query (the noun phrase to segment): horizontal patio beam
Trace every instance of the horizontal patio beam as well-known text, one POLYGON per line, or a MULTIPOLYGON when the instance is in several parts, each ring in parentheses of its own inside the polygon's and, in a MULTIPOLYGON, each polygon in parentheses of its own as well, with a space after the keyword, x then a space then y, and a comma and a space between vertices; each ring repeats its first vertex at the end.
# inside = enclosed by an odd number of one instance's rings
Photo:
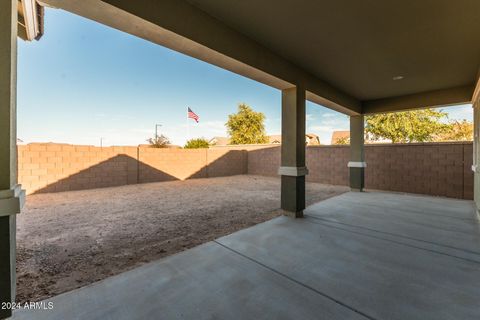
POLYGON ((173 0, 165 0, 161 1, 149 0, 41 0, 42 4, 66 10, 188 55, 281 90, 297 85, 302 85, 310 93, 307 99, 338 111, 350 114, 361 114, 361 105, 360 101, 290 62, 263 46, 195 7, 185 1, 173 0))
POLYGON ((362 102, 362 112, 366 114, 401 111, 431 107, 434 107, 467 103, 471 103, 474 90, 474 84, 470 85, 446 89, 438 90, 403 96, 367 101, 362 102))
POLYGON ((310 101, 319 105, 324 106, 341 113, 351 116, 360 115, 361 113, 361 108, 351 109, 353 108, 348 108, 343 105, 327 99, 315 93, 310 91, 306 91, 306 100, 310 101))

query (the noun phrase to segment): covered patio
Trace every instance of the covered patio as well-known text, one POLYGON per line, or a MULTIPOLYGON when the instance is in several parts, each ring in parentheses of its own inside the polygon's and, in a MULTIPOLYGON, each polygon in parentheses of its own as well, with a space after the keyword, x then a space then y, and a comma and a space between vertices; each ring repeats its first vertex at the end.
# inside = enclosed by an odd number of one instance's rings
POLYGON ((357 193, 350 192, 315 204, 306 209, 304 220, 280 217, 102 281, 55 297, 44 302, 53 302, 53 310, 18 310, 13 319, 229 319, 478 319, 480 294, 477 281, 480 276, 480 227, 471 201, 377 192, 357 193))
MULTIPOLYGON (((44 6, 63 9, 199 59, 281 90, 282 129, 281 162, 278 173, 281 177, 281 207, 285 216, 276 219, 90 286, 54 298, 55 310, 31 313, 26 310, 15 313, 17 318, 141 319, 146 318, 222 318, 427 319, 479 319, 479 275, 478 181, 480 94, 479 68, 480 64, 480 2, 468 0, 340 1, 295 1, 99 0, 4 0, 0 4, 0 297, 2 303, 15 301, 16 219, 24 200, 24 193, 17 181, 16 114, 17 36, 30 41, 41 38, 44 6), (364 190, 364 114, 471 103, 474 108, 474 146, 475 202, 381 193, 357 193, 364 190), (348 164, 351 193, 334 198, 305 209, 305 177, 308 173, 305 163, 305 107, 306 99, 350 116, 350 160, 348 164)), ((10 317, 11 309, 0 309, 0 318, 10 317)))

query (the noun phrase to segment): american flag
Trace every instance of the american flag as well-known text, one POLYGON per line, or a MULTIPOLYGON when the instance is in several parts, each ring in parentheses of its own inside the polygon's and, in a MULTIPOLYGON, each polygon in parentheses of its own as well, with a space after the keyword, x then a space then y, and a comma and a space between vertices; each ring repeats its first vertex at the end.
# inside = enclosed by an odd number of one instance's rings
POLYGON ((188 107, 188 118, 191 118, 194 119, 198 124, 199 120, 199 116, 192 111, 191 108, 188 107))

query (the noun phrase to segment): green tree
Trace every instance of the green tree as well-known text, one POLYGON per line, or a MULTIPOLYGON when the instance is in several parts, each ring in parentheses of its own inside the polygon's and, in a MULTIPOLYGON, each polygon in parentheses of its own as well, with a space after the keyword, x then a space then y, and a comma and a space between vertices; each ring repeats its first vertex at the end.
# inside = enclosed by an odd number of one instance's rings
POLYGON ((337 141, 334 141, 334 145, 349 145, 350 143, 350 138, 348 137, 341 137, 335 140, 337 141))
POLYGON ((366 124, 365 131, 369 140, 389 139, 394 143, 401 143, 422 142, 433 141, 435 137, 449 130, 449 125, 440 121, 447 117, 447 113, 427 108, 428 109, 410 111, 370 115, 366 117, 366 124))
POLYGON ((152 138, 147 139, 147 142, 154 148, 167 148, 170 143, 169 139, 165 136, 164 135, 160 135, 152 138))
POLYGON ((268 139, 265 133, 265 129, 264 125, 265 115, 260 112, 256 112, 246 104, 243 103, 238 105, 238 112, 234 114, 229 115, 226 125, 228 133, 230 137, 230 144, 256 144, 267 143, 268 139))
POLYGON ((207 148, 209 147, 209 141, 204 138, 194 138, 196 139, 192 139, 188 140, 184 147, 184 148, 188 149, 207 148))
POLYGON ((440 134, 434 141, 473 141, 473 123, 464 119, 461 121, 456 120, 450 123, 447 130, 444 134, 440 134))

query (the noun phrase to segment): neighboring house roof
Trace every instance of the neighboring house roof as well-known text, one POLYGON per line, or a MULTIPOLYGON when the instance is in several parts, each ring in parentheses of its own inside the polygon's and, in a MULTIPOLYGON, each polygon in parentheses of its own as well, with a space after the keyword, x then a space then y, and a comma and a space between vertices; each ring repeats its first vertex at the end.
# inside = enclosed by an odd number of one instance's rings
MULTIPOLYGON (((320 141, 319 137, 315 134, 309 133, 307 133, 305 137, 306 138, 305 140, 307 145, 320 145, 320 141)), ((282 136, 280 135, 271 135, 269 136, 268 136, 270 145, 271 144, 281 144, 282 140, 282 136)))
MULTIPOLYGON (((165 147, 165 148, 178 149, 182 148, 181 146, 177 145, 170 144, 166 144, 165 147)), ((141 148, 153 148, 151 144, 139 144, 138 147, 141 148)))
MULTIPOLYGON (((227 145, 230 143, 230 139, 227 137, 213 137, 209 142, 210 145, 222 146, 227 145)), ((314 134, 310 133, 306 135, 306 143, 309 145, 318 145, 320 144, 320 140, 318 136, 314 134)), ((268 140, 268 144, 281 144, 282 140, 282 136, 280 135, 271 135, 267 136, 268 140)))
POLYGON ((282 139, 281 135, 271 135, 269 136, 268 137, 269 143, 272 144, 281 144, 282 139))
MULTIPOLYGON (((230 144, 230 139, 227 137, 213 137, 209 142, 210 146, 211 145, 221 146, 230 144)), ((269 135, 271 136, 267 136, 269 145, 270 144, 280 144, 281 142, 281 135, 269 135)))
MULTIPOLYGON (((337 140, 347 138, 345 139, 349 139, 350 137, 350 131, 334 131, 332 135, 331 143, 332 145, 337 143, 337 140)), ((384 139, 372 140, 368 138, 368 134, 365 139, 365 143, 371 144, 382 143, 391 143, 391 140, 389 139, 384 139)))
POLYGON ((307 133, 306 136, 306 141, 307 145, 320 145, 320 141, 319 137, 315 134, 311 133, 307 133))
POLYGON ((18 0, 18 29, 17 33, 20 38, 27 41, 39 40, 43 34, 44 30, 44 8, 38 4, 36 0, 18 0))
POLYGON ((210 145, 214 145, 221 146, 228 145, 230 143, 230 139, 227 137, 213 137, 209 142, 210 145))
POLYGON ((350 131, 334 131, 332 134, 331 144, 336 144, 337 140, 345 138, 350 138, 350 131))

